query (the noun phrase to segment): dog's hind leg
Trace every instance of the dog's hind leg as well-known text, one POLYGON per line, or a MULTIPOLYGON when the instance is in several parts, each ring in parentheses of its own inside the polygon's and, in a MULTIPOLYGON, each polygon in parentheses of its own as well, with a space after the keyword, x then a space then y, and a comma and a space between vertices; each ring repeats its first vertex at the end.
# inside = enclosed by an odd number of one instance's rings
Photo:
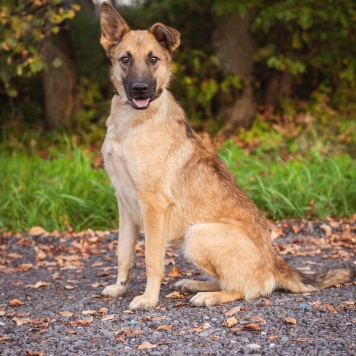
POLYGON ((174 288, 175 287, 185 292, 197 292, 206 291, 204 292, 211 291, 220 291, 221 289, 220 284, 218 280, 208 281, 201 281, 197 280, 183 279, 174 284, 174 288))
POLYGON ((187 258, 203 271, 219 282, 204 282, 184 281, 178 282, 178 286, 182 287, 186 284, 189 291, 205 291, 198 294, 191 299, 191 304, 199 306, 205 305, 209 306, 233 301, 239 299, 253 299, 263 295, 268 295, 273 289, 275 285, 273 274, 273 257, 267 244, 260 240, 255 241, 242 232, 236 223, 211 223, 197 224, 190 227, 185 234, 184 251, 187 258))

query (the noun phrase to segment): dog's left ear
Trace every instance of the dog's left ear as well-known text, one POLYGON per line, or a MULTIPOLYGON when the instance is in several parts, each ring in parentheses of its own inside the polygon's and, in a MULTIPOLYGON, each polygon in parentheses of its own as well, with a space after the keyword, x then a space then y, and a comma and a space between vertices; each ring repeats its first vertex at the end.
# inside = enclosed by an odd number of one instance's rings
POLYGON ((180 43, 180 33, 176 30, 160 23, 155 23, 149 30, 150 33, 153 34, 156 39, 161 45, 162 46, 170 52, 174 51, 179 45, 180 43))
POLYGON ((101 7, 100 20, 102 36, 101 37, 100 42, 102 46, 103 46, 108 55, 112 45, 117 44, 121 41, 123 36, 131 30, 125 21, 115 9, 109 4, 104 2, 101 7))

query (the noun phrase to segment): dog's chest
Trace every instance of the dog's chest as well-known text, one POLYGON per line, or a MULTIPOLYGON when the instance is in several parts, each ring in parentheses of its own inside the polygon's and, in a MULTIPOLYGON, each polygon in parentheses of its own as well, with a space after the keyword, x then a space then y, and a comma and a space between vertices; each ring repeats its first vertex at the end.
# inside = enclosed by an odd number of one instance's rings
POLYGON ((141 215, 138 202, 138 192, 137 185, 129 169, 129 165, 128 161, 129 157, 125 144, 108 133, 104 142, 102 149, 104 160, 105 168, 109 176, 116 193, 123 206, 128 209, 136 216, 137 220, 141 220, 141 215))

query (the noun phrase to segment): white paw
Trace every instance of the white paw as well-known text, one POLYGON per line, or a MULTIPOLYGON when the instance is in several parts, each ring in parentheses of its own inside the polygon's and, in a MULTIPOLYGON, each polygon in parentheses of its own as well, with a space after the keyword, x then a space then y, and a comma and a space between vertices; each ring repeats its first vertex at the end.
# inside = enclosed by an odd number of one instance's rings
POLYGON ((110 285, 104 288, 103 292, 102 290, 102 295, 105 296, 109 297, 116 298, 123 295, 126 291, 127 290, 127 286, 123 286, 115 284, 114 285, 110 285))
POLYGON ((212 306, 218 304, 219 304, 220 300, 219 297, 216 296, 216 294, 207 292, 201 292, 199 293, 198 293, 190 299, 190 303, 196 306, 212 306))
POLYGON ((143 295, 135 297, 130 304, 129 307, 130 310, 144 310, 153 309, 158 303, 158 299, 153 299, 150 297, 143 294, 143 295))

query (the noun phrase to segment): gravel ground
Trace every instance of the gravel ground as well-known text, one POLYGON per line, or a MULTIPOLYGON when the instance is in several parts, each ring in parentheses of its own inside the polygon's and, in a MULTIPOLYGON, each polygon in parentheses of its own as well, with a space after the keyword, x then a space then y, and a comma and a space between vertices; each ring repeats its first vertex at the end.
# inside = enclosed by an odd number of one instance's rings
MULTIPOLYGON (((181 278, 199 278, 199 272, 181 256, 178 248, 168 248, 166 256, 167 274, 161 289, 160 305, 154 310, 130 312, 128 306, 133 297, 144 290, 145 284, 144 253, 142 238, 137 246, 137 266, 133 272, 131 287, 128 295, 117 300, 102 297, 100 293, 104 286, 115 282, 116 266, 115 249, 117 234, 88 231, 78 234, 56 234, 48 235, 39 229, 31 235, 0 236, 0 355, 112 355, 137 353, 141 355, 228 355, 232 354, 279 355, 355 355, 356 345, 356 291, 355 282, 314 293, 296 294, 277 291, 267 298, 250 301, 241 301, 208 308, 193 307, 189 305, 190 295, 177 293, 175 298, 165 298, 174 291, 172 284, 181 278)), ((324 268, 355 265, 355 224, 350 222, 318 223, 295 221, 274 223, 275 236, 280 236, 274 242, 276 248, 294 266, 307 272, 324 268)))

